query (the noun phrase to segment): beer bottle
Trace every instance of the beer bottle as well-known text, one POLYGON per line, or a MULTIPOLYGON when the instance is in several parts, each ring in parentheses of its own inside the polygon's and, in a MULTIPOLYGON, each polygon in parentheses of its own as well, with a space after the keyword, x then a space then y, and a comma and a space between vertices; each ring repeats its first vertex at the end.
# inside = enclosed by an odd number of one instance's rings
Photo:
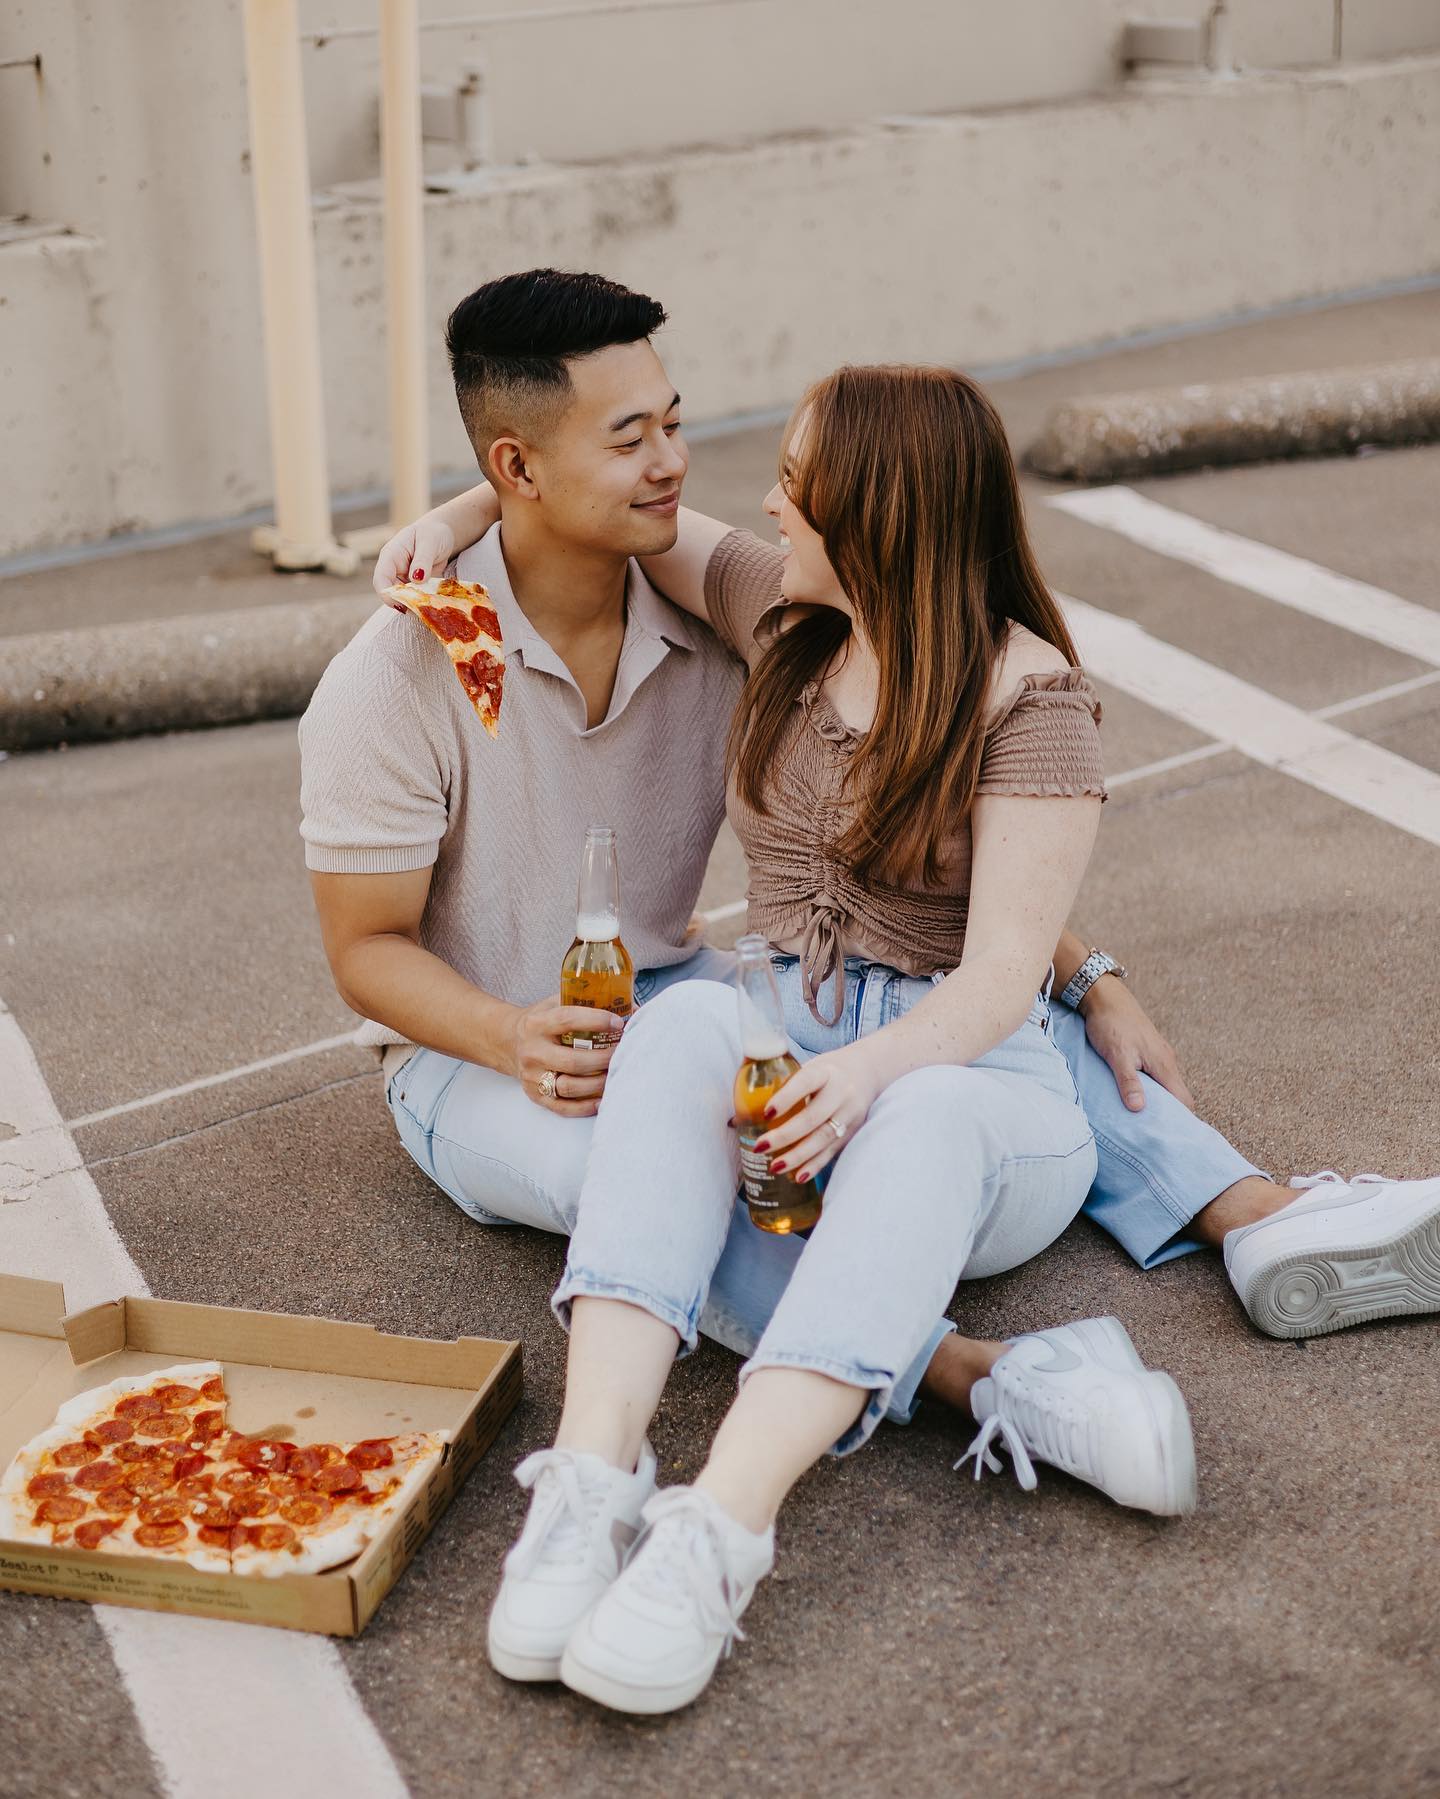
MULTIPOLYGON (((578 888, 576 937, 562 963, 560 998, 561 1005, 593 1008, 627 1018, 633 1007, 634 964, 620 939, 619 904, 619 873, 614 829, 603 826, 590 826, 587 830, 578 888)), ((618 1034, 602 1031, 590 1036, 563 1033, 564 1044, 584 1049, 609 1047, 618 1042, 618 1034)))
POLYGON ((813 1180, 801 1186, 787 1176, 771 1173, 770 1156, 756 1152, 755 1144, 785 1119, 765 1120, 764 1109, 771 1098, 798 1070, 800 1065, 788 1049, 780 1000, 765 937, 750 934, 738 940, 736 977, 743 1061, 734 1085, 734 1111, 738 1128, 742 1181, 752 1222, 759 1228, 782 1235, 806 1229, 818 1222, 822 1206, 820 1190, 813 1180))

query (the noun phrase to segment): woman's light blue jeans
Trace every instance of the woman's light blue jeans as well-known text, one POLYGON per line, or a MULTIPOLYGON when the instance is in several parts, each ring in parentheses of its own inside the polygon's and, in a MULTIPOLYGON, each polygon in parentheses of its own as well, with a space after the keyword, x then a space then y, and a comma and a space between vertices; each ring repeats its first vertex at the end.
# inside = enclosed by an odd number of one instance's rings
MULTIPOLYGON (((886 1087, 832 1164, 821 1218, 800 1252, 740 1379, 762 1368, 804 1368, 867 1391, 860 1420, 834 1448, 839 1455, 860 1446, 893 1404, 908 1412, 957 1282, 1001 1273, 1035 1257, 1061 1234, 1083 1205, 1097 1166, 1093 1137, 1068 1066, 1051 1040, 1048 1003, 1041 995, 1016 1033, 974 1064, 921 1067, 886 1087)), ((563 1324, 576 1296, 609 1298, 638 1305, 677 1331, 683 1355, 692 1347, 739 1215, 736 1133, 729 1126, 734 1078, 742 1058, 734 989, 714 982, 686 980, 641 1007, 615 1053, 596 1125, 564 1276, 551 1303, 563 1324)), ((932 992, 935 984, 871 962, 847 963, 846 1008, 835 1027, 818 1023, 804 1002, 796 958, 776 955, 775 964, 793 1053, 802 1061, 881 1029, 932 992)))

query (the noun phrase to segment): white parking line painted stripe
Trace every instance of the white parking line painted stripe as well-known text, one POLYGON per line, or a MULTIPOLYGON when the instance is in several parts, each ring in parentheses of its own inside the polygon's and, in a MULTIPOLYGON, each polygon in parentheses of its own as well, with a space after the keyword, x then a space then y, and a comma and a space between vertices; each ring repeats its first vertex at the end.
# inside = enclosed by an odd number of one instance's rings
POLYGON ((748 908, 748 901, 744 898, 718 906, 698 914, 707 923, 717 923, 744 914, 748 908))
MULTIPOLYGON (((212 1799, 216 1792, 260 1791, 277 1799, 311 1799, 319 1791, 343 1791, 354 1799, 405 1799, 407 1789, 379 1734, 361 1706, 335 1646, 328 1639, 258 1626, 96 1606, 93 1611, 104 1632, 168 1799, 212 1799)), ((23 1197, 0 1207, 0 1269, 62 1282, 72 1308, 148 1291, 142 1274, 122 1243, 63 1123, 35 1057, 16 1020, 0 1000, 0 1119, 14 1134, 0 1143, 0 1153, 36 1175, 23 1197)))
POLYGON ((1211 573, 1219 579, 1433 665, 1440 666, 1440 613, 1309 561, 1166 507, 1124 486, 1110 486, 1057 496, 1046 503, 1062 512, 1118 534, 1140 546, 1211 573))
POLYGON ((187 1082, 69 1120, 66 1129, 74 1130, 215 1086, 328 1051, 356 1043, 356 1031, 350 1031, 187 1082))
POLYGON ((1440 776, 1372 743, 1353 736, 1151 635, 1134 621, 1060 595, 1087 667, 1099 678, 1246 755, 1430 843, 1440 845, 1440 776))

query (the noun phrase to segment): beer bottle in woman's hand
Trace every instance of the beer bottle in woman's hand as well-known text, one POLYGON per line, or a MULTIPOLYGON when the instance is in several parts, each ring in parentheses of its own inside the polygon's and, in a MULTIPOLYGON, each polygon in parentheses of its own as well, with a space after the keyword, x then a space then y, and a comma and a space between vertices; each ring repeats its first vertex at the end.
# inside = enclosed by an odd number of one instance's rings
POLYGON ((766 1133, 786 1120, 766 1120, 763 1113, 770 1099, 799 1069, 799 1062, 789 1053, 779 994, 769 957, 769 945, 762 935, 748 935, 738 940, 736 977, 743 1061, 734 1085, 734 1112, 738 1128, 742 1180, 752 1222, 759 1228, 782 1235, 812 1227, 821 1215, 821 1193, 814 1179, 802 1185, 771 1172, 770 1156, 757 1152, 755 1145, 766 1133))

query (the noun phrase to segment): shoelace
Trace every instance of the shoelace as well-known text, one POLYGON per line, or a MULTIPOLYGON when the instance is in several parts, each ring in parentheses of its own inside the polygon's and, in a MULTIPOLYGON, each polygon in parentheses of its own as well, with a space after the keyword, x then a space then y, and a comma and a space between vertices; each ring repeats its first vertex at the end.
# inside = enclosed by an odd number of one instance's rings
POLYGON ((662 1602, 692 1607, 704 1632, 723 1637, 723 1655, 728 1658, 735 1642, 746 1640, 736 1608, 737 1592, 727 1569, 723 1543, 710 1517, 690 1492, 678 1491, 658 1495, 647 1507, 647 1523, 627 1562, 627 1576, 642 1592, 662 1602), (698 1553, 701 1542, 710 1550, 707 1558, 698 1553))
POLYGON ((1294 1177, 1290 1184, 1295 1187, 1307 1189, 1329 1184, 1335 1184, 1343 1186, 1366 1184, 1388 1184, 1390 1178, 1374 1172, 1359 1173, 1347 1179, 1333 1170, 1323 1170, 1312 1176, 1294 1177))
POLYGON ((997 1435, 1010 1455, 1014 1474, 1023 1490, 1035 1490, 1038 1481, 1030 1453, 1032 1447, 1041 1459, 1070 1470, 1088 1468, 1088 1458, 1083 1454, 1085 1431, 1080 1417, 1051 1403, 1043 1405, 1022 1390, 997 1394, 996 1408, 954 1467, 957 1471, 973 1457, 975 1462, 974 1478, 978 1481, 985 1470, 1001 1474, 1003 1466, 991 1447, 997 1435))
POLYGON ((515 1469, 515 1479, 522 1488, 535 1491, 535 1499, 520 1536, 505 1558, 504 1572, 521 1580, 533 1572, 541 1558, 574 1561, 584 1557, 594 1509, 600 1501, 600 1488, 592 1489, 588 1496, 583 1488, 573 1456, 567 1451, 552 1449, 531 1453, 515 1469), (547 1473, 552 1477, 542 1489, 538 1484, 547 1473))

